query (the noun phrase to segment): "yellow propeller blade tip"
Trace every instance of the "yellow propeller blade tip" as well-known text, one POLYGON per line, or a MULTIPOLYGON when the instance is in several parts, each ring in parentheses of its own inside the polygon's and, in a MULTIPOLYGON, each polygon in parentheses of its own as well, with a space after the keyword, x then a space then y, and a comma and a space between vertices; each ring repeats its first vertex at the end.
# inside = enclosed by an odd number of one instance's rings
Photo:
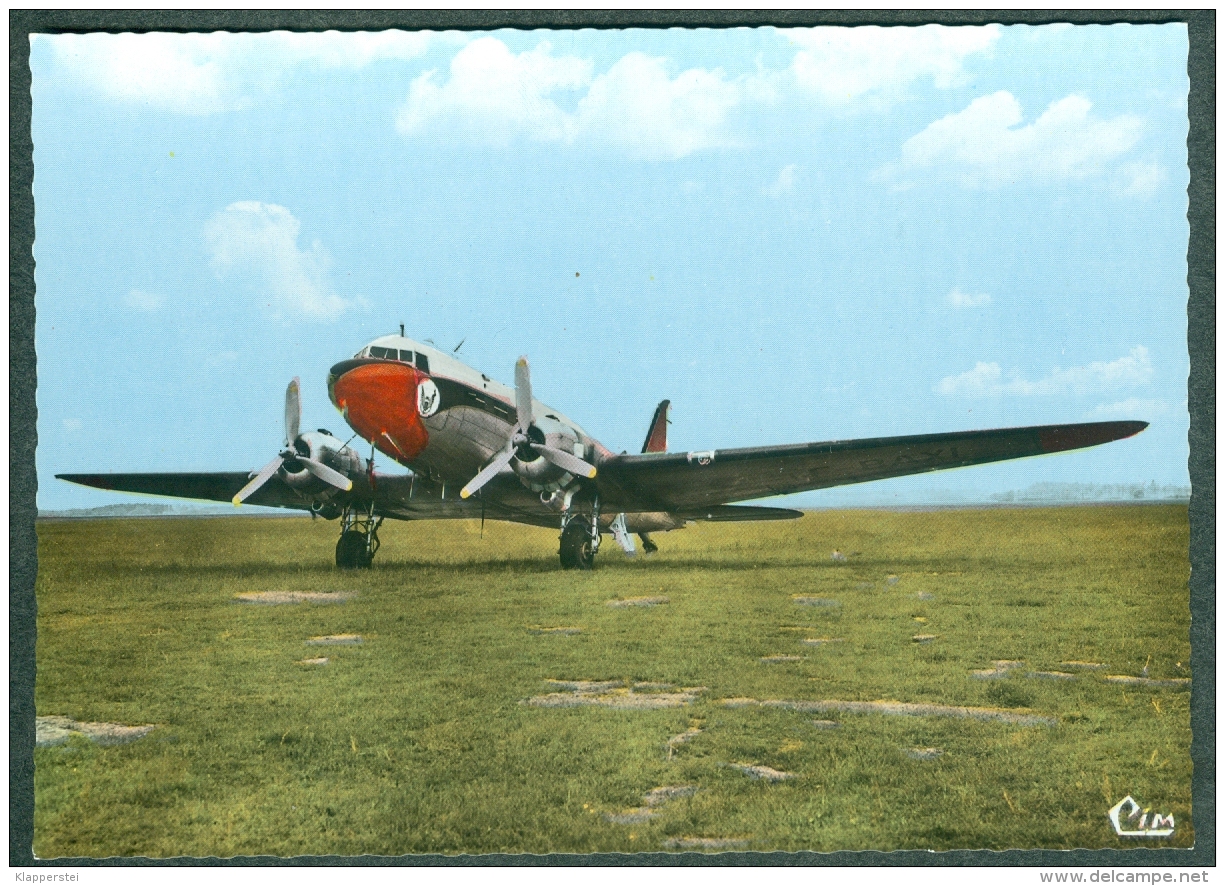
POLYGON ((466 489, 462 489, 460 495, 462 499, 466 499, 470 497, 472 493, 466 489))
POLYGON ((232 504, 236 507, 240 507, 242 503, 238 496, 235 496, 232 500, 232 504))

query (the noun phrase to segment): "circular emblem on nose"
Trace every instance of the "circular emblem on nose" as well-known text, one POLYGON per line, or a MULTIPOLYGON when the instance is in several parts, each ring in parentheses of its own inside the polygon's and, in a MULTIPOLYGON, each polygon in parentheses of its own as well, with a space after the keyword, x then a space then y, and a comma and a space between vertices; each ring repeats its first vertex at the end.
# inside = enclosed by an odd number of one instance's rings
POLYGON ((417 392, 417 406, 420 416, 429 417, 436 413, 440 405, 440 393, 436 385, 429 379, 423 379, 418 383, 417 392))

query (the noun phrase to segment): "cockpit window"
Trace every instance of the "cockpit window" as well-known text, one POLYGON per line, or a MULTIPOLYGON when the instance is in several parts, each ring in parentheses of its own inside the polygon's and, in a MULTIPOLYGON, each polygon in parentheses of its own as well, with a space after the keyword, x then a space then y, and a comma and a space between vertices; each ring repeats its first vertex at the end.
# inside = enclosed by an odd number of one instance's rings
POLYGON ((416 355, 416 367, 423 372, 429 373, 429 362, 426 355, 419 352, 416 355))
POLYGON ((399 352, 399 359, 400 361, 411 365, 413 361, 413 351, 401 349, 399 352))
POLYGON ((388 359, 397 360, 397 354, 396 350, 377 346, 371 346, 370 351, 371 355, 378 358, 388 359))

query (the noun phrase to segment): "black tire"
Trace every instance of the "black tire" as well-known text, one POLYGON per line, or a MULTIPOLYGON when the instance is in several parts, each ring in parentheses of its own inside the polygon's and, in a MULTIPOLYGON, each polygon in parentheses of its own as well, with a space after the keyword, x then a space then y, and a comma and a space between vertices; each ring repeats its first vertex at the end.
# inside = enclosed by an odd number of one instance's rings
POLYGON ((368 555, 365 534, 355 530, 349 530, 341 534, 336 547, 336 565, 343 569, 352 569, 369 568, 371 564, 371 559, 368 555))
POLYGON ((575 517, 568 523, 561 536, 559 553, 561 564, 564 569, 591 570, 594 562, 590 525, 585 519, 575 517))

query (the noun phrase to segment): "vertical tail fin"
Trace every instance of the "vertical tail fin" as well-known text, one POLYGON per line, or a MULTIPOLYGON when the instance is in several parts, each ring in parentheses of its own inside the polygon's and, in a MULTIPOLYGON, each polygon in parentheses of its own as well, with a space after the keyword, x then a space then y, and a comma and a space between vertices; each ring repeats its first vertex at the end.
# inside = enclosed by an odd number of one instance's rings
POLYGON ((667 448, 667 425, 669 424, 668 415, 670 407, 670 401, 665 399, 657 406, 642 448, 642 453, 653 452, 664 452, 667 448))

